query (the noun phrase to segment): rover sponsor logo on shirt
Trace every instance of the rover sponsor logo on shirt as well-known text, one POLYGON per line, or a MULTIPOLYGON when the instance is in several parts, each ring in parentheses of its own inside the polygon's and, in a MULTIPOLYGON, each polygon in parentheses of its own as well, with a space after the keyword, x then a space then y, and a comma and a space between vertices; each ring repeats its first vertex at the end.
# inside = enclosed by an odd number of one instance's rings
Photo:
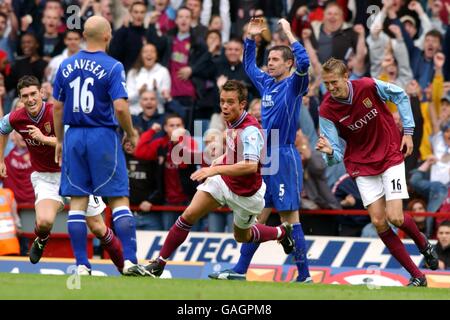
POLYGON ((375 118, 378 114, 378 110, 374 108, 375 109, 373 109, 362 117, 353 123, 347 126, 351 131, 356 131, 362 128, 369 123, 369 121, 375 118))

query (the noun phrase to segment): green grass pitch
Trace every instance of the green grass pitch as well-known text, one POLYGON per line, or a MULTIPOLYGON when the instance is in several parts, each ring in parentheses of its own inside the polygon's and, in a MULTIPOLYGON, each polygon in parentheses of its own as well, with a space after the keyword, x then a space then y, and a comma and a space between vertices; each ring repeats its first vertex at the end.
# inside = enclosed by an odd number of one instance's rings
MULTIPOLYGON (((450 290, 433 288, 382 287, 378 289, 370 289, 365 286, 312 284, 300 284, 281 282, 256 282, 212 280, 166 279, 115 277, 80 277, 80 289, 67 289, 67 283, 69 276, 41 275, 33 274, 14 274, 2 273, 0 277, 0 300, 11 299, 121 299, 195 300, 214 299, 225 300, 229 299, 246 300, 259 299, 264 300, 293 299, 298 300, 327 299, 353 300, 386 299, 390 300, 397 299, 413 300, 434 299, 450 299, 450 290)), ((76 282, 68 281, 73 286, 76 282)))

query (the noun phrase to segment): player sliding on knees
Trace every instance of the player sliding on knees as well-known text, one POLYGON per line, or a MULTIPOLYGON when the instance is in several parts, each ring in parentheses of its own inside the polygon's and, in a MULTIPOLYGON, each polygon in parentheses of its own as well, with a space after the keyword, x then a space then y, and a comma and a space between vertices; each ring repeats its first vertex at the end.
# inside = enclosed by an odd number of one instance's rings
MULTIPOLYGON (((137 143, 138 137, 132 125, 127 99, 125 72, 122 64, 105 53, 112 37, 112 31, 109 22, 101 16, 92 16, 85 22, 83 35, 86 41, 86 49, 79 52, 63 61, 56 75, 53 94, 54 102, 54 122, 57 141, 55 149, 55 162, 62 164, 62 168, 60 194, 66 196, 70 196, 70 212, 77 220, 82 219, 88 206, 88 194, 107 197, 113 214, 114 229, 122 244, 124 261, 123 274, 133 276, 151 276, 137 261, 136 231, 135 220, 129 209, 129 184, 124 155, 119 136, 116 130, 119 124, 124 130, 125 136, 122 142, 132 150, 137 143), (64 133, 64 125, 68 125, 69 129, 64 133)), ((75 251, 81 249, 84 230, 71 233, 72 244, 75 251)))
POLYGON ((420 233, 412 218, 403 214, 402 199, 409 198, 406 184, 404 158, 410 155, 413 150, 412 137, 415 125, 408 96, 403 89, 392 84, 370 78, 349 81, 347 68, 343 61, 332 58, 323 64, 322 79, 328 91, 320 107, 320 130, 322 134, 318 140, 316 149, 324 153, 324 158, 328 165, 332 165, 343 160, 349 175, 355 179, 364 204, 377 231, 379 236, 391 253, 411 275, 409 286, 427 286, 426 277, 413 262, 400 239, 391 229, 388 222, 403 230, 415 243, 425 258, 426 264, 433 270, 438 269, 438 256, 424 234, 420 233), (402 136, 395 123, 393 117, 386 104, 388 100, 396 104, 402 120, 404 131, 402 136), (341 143, 340 138, 346 141, 345 153, 341 143))
POLYGON ((163 273, 167 260, 173 253, 185 240, 194 224, 205 215, 219 207, 226 205, 233 210, 234 218, 234 238, 239 242, 252 242, 259 243, 271 240, 281 240, 288 239, 292 242, 291 234, 292 228, 291 224, 285 223, 277 227, 271 227, 256 223, 256 218, 264 207, 264 196, 266 187, 260 173, 260 157, 264 142, 260 126, 257 120, 245 111, 247 95, 247 90, 241 82, 229 79, 223 86, 220 93, 220 103, 222 114, 227 124, 227 144, 225 154, 215 160, 212 166, 200 169, 191 175, 191 180, 200 181, 206 179, 203 184, 199 185, 191 203, 171 228, 157 259, 152 261, 145 267, 149 272, 158 277, 163 273))
MULTIPOLYGON (((24 138, 31 156, 31 161, 34 171, 31 176, 31 180, 36 196, 35 204, 36 220, 35 232, 36 236, 30 249, 29 256, 31 263, 37 264, 42 256, 58 211, 64 209, 64 200, 59 194, 60 178, 61 174, 59 165, 54 160, 56 140, 53 123, 53 104, 43 102, 43 96, 39 80, 33 76, 24 76, 19 80, 17 88, 19 96, 25 107, 14 111, 4 116, 0 123, 0 176, 4 178, 7 174, 4 162, 4 151, 9 133, 15 129, 24 138)), ((103 247, 109 254, 120 272, 123 267, 123 258, 119 241, 105 224, 101 215, 106 206, 100 198, 90 196, 86 217, 69 216, 68 225, 69 235, 73 230, 75 222, 83 232, 79 239, 82 243, 79 249, 74 251, 77 263, 77 273, 81 275, 87 275, 91 273, 91 268, 87 256, 87 236, 86 223, 90 229, 100 240, 103 247)))

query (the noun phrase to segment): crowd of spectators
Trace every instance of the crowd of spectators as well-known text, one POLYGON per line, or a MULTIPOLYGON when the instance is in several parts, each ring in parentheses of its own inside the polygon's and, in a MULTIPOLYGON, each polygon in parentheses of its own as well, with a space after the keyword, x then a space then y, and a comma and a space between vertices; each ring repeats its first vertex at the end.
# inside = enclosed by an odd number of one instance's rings
MULTIPOLYGON (((17 81, 22 75, 31 74, 42 80, 46 95, 50 96, 55 73, 62 60, 83 48, 81 29, 71 27, 93 15, 105 16, 113 27, 113 36, 108 53, 122 62, 127 73, 127 85, 133 122, 142 137, 135 154, 127 154, 132 203, 137 209, 138 225, 144 229, 167 229, 174 220, 175 212, 152 212, 152 204, 186 205, 196 187, 188 175, 199 166, 175 162, 170 156, 171 149, 182 140, 184 153, 194 153, 205 148, 209 129, 221 132, 225 127, 220 115, 218 92, 227 79, 241 80, 249 89, 249 112, 260 118, 260 97, 245 72, 242 64, 243 44, 250 17, 264 17, 267 28, 257 39, 257 65, 265 69, 268 48, 275 45, 289 45, 285 35, 278 29, 277 20, 286 17, 299 40, 305 47, 311 60, 309 93, 303 99, 297 143, 304 165, 304 189, 301 195, 303 209, 363 209, 361 198, 353 180, 346 175, 342 164, 328 168, 314 147, 318 134, 318 108, 326 91, 320 79, 321 64, 331 57, 345 60, 351 72, 351 79, 369 76, 395 84, 405 89, 410 98, 415 121, 414 154, 406 160, 410 199, 404 207, 415 211, 416 205, 429 212, 450 212, 450 68, 450 0, 338 0, 334 1, 278 0, 152 0, 143 1, 122 0, 35 0, 4 0, 0 5, 0 115, 8 113, 15 103, 17 81), (192 137, 182 138, 188 130, 192 137)), ((354 236, 371 235, 368 217, 344 216, 330 217, 320 223, 335 226, 334 235, 354 236)), ((211 217, 198 226, 200 230, 221 231, 230 230, 230 215, 223 214, 220 220, 211 212, 211 217)), ((416 220, 421 229, 428 237, 435 237, 441 220, 431 218, 416 220)), ((11 158, 25 162, 26 155, 19 141, 15 141, 11 158)), ((394 104, 387 103, 401 131, 402 123, 394 104)), ((320 233, 320 224, 314 224, 314 228, 306 228, 305 233, 320 233)), ((215 134, 213 144, 221 144, 222 134, 215 134)), ((20 193, 23 183, 15 189, 20 193)))

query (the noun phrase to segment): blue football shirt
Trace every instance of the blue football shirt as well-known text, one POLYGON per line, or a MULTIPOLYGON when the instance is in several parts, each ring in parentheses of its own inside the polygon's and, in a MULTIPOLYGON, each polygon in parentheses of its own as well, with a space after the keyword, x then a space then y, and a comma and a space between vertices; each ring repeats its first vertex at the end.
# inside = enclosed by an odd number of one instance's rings
POLYGON ((53 97, 57 100, 64 103, 63 123, 66 125, 81 127, 117 127, 118 123, 114 113, 113 101, 122 98, 128 99, 126 87, 125 72, 122 64, 102 51, 92 52, 81 50, 80 52, 64 60, 57 72, 54 84, 53 97))
POLYGON ((245 39, 244 64, 245 70, 262 97, 261 108, 262 128, 266 130, 268 151, 273 146, 294 144, 298 127, 298 122, 303 95, 307 92, 309 81, 308 76, 309 58, 306 51, 302 45, 297 41, 292 44, 293 53, 295 58, 296 68, 294 72, 288 77, 280 81, 277 81, 256 66, 256 42, 250 39, 245 39), (271 130, 278 130, 279 142, 271 140, 271 130))

